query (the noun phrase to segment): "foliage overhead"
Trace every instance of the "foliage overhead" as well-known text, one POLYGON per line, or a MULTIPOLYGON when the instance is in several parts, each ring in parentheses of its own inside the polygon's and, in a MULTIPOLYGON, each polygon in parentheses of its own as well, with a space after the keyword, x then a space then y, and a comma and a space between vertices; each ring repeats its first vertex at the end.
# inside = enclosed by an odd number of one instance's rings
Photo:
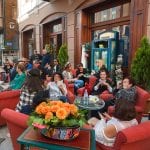
POLYGON ((144 36, 141 41, 140 47, 137 50, 134 58, 131 65, 131 74, 136 83, 137 84, 148 90, 150 90, 150 44, 148 38, 144 36))

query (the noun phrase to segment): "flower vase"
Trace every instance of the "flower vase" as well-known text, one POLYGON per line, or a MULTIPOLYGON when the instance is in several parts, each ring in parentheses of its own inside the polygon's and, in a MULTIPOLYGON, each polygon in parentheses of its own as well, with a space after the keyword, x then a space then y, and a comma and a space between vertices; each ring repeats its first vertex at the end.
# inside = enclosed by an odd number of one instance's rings
POLYGON ((46 136, 47 137, 52 139, 63 140, 71 140, 76 138, 77 137, 78 137, 80 130, 80 126, 75 126, 73 127, 54 127, 44 128, 40 130, 42 135, 46 136))

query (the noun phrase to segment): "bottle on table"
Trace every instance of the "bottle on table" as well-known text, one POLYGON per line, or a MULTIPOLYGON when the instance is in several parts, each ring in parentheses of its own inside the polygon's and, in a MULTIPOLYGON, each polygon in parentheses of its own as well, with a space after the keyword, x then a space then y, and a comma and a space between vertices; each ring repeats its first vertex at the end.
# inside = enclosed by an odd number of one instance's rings
POLYGON ((85 89, 83 99, 83 103, 84 105, 88 105, 89 103, 89 98, 87 89, 85 89))

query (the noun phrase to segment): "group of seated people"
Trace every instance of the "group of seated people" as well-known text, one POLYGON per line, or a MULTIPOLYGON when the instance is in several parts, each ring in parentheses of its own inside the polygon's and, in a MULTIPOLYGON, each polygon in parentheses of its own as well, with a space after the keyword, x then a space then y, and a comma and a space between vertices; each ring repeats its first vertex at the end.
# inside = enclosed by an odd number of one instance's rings
MULTIPOLYGON (((75 75, 72 71, 71 63, 67 62, 64 69, 60 68, 60 66, 57 66, 58 64, 58 60, 55 60, 57 63, 53 68, 53 73, 50 66, 47 63, 44 68, 45 72, 45 78, 42 78, 43 69, 40 69, 39 65, 36 66, 29 70, 24 71, 25 66, 21 63, 18 64, 16 69, 17 73, 15 77, 9 84, 9 89, 21 89, 20 99, 16 107, 16 111, 21 113, 30 114, 38 104, 48 98, 52 100, 56 100, 58 99, 64 102, 68 102, 67 94, 68 90, 65 83, 64 84, 64 79, 68 81, 68 83, 74 83, 75 93, 76 95, 78 89, 88 83, 88 78, 84 75, 88 72, 83 68, 83 64, 81 62, 77 67, 75 75)), ((95 130, 96 137, 96 141, 97 141, 105 145, 112 146, 114 142, 117 132, 128 127, 138 124, 135 118, 136 114, 134 106, 136 101, 136 89, 133 82, 131 78, 127 77, 124 78, 121 85, 114 87, 111 79, 107 77, 107 73, 106 69, 101 69, 98 74, 97 79, 90 94, 93 95, 99 95, 107 90, 108 92, 113 94, 115 98, 105 101, 105 105, 103 109, 91 112, 91 118, 88 122, 89 126, 95 130), (109 106, 115 106, 115 111, 113 117, 111 117, 106 113, 109 106)))

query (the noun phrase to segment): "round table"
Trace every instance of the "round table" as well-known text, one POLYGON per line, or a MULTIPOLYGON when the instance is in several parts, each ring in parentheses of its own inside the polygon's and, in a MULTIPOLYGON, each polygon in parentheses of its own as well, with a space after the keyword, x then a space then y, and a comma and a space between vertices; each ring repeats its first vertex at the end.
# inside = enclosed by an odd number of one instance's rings
POLYGON ((90 102, 90 100, 88 104, 84 104, 82 98, 83 97, 76 97, 75 100, 75 104, 80 108, 90 110, 97 110, 102 109, 105 105, 105 104, 104 100, 100 99, 99 100, 98 102, 90 102))

